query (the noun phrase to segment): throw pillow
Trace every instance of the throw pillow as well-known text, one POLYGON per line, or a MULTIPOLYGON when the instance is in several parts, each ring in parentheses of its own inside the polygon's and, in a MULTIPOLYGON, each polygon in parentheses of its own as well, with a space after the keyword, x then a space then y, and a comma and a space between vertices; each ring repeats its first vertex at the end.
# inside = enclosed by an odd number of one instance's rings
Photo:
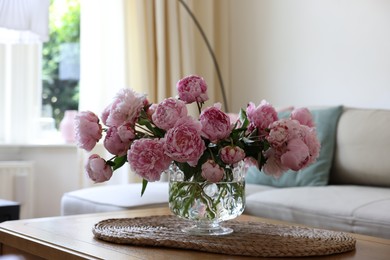
MULTIPOLYGON (((313 119, 316 125, 317 133, 321 146, 320 154, 316 162, 298 172, 288 171, 279 178, 278 179, 272 176, 267 175, 259 170, 255 167, 249 167, 246 177, 246 182, 271 186, 280 187, 309 186, 322 186, 328 184, 329 176, 333 158, 338 120, 342 112, 343 108, 341 105, 336 107, 333 107, 321 109, 310 109, 313 116, 313 119)), ((279 118, 289 117, 290 112, 279 112, 279 118)))

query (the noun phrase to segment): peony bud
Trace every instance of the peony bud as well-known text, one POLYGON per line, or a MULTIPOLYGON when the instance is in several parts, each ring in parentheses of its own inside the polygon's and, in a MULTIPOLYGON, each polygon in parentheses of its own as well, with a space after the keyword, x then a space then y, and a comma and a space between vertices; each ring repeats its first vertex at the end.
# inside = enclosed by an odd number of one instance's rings
POLYGON ((202 170, 202 174, 201 172, 202 177, 206 179, 207 181, 215 183, 220 181, 223 179, 224 175, 224 171, 216 162, 212 160, 209 160, 203 164, 201 168, 202 170))

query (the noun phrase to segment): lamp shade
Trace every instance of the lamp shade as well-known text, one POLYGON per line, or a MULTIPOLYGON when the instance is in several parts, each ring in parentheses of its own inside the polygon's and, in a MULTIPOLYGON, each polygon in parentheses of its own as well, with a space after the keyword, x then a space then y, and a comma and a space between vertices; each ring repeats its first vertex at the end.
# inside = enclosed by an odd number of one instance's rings
POLYGON ((0 0, 0 42, 14 42, 18 43, 35 42, 44 42, 48 40, 49 30, 49 24, 48 24, 50 0, 0 0))

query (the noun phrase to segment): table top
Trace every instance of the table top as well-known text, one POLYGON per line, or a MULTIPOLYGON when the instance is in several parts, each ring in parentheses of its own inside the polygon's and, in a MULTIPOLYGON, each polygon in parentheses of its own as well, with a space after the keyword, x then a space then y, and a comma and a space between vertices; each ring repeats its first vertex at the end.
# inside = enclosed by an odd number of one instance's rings
MULTIPOLYGON (((165 248, 147 247, 142 247, 127 245, 120 245, 102 241, 94 238, 92 231, 92 226, 102 220, 112 218, 127 218, 170 214, 168 208, 155 208, 153 209, 148 209, 103 213, 56 217, 9 221, 0 223, 0 243, 3 244, 3 253, 6 247, 17 248, 35 256, 50 259, 66 258, 73 259, 174 259, 251 259, 247 257, 232 256, 187 250, 165 248)), ((390 240, 362 235, 352 234, 357 240, 355 251, 328 256, 318 257, 322 259, 387 259, 390 255, 390 240)), ((284 222, 243 215, 237 220, 250 221, 262 221, 274 224, 287 224, 284 222)), ((301 259, 309 259, 306 257, 301 259)))

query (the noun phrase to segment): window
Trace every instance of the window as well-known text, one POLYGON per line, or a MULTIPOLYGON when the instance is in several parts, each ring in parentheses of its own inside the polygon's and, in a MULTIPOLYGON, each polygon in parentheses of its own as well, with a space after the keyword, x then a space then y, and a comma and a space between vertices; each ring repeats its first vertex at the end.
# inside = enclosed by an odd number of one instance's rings
MULTIPOLYGON (((60 142, 58 131, 56 129, 66 110, 77 110, 78 106, 79 44, 79 37, 80 31, 79 27, 80 15, 79 0, 50 0, 50 40, 43 44, 36 40, 31 42, 19 41, 15 43, 11 41, 0 43, 0 143, 10 143, 14 144, 60 142)), ((0 29, 0 37, 7 39, 14 36, 9 30, 0 29)))
POLYGON ((78 110, 79 78, 80 69, 79 54, 80 22, 80 7, 79 0, 57 0, 51 1, 50 10, 50 40, 43 44, 42 52, 43 56, 42 68, 43 66, 42 77, 43 82, 42 91, 42 106, 43 116, 48 118, 53 117, 57 128, 66 110, 78 110))

